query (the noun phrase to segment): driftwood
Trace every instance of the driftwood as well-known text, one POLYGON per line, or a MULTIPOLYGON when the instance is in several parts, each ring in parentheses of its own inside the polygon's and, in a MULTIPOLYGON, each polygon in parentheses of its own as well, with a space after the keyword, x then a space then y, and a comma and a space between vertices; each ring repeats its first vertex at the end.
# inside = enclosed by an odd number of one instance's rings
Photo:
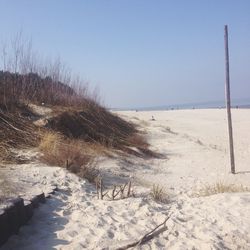
POLYGON ((170 216, 170 214, 162 223, 157 226, 152 230, 146 234, 139 240, 129 244, 122 247, 117 248, 116 250, 124 250, 137 246, 144 244, 149 241, 156 236, 163 232, 167 230, 169 228, 164 224, 169 220, 170 216))

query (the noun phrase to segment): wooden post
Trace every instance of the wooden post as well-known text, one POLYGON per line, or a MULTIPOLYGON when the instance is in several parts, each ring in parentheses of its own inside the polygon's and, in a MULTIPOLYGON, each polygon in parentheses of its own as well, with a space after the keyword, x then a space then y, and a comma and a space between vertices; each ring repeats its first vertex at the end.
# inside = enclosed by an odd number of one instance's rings
POLYGON ((224 30, 225 52, 225 61, 226 79, 226 106, 227 110, 228 126, 229 137, 230 151, 231 170, 231 173, 235 174, 235 163, 234 156, 233 137, 232 127, 231 110, 230 89, 230 85, 229 66, 229 59, 228 40, 228 29, 227 25, 225 25, 224 30))

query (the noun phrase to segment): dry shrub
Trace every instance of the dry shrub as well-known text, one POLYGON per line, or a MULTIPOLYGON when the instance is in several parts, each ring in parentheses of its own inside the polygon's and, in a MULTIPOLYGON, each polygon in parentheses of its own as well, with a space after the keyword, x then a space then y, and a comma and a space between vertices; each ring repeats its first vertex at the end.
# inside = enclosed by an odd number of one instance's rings
POLYGON ((167 202, 167 195, 165 191, 162 187, 159 186, 161 185, 156 185, 154 184, 150 193, 150 194, 153 199, 154 200, 158 202, 165 202, 163 203, 167 202))
MULTIPOLYGON (((44 120, 40 120, 37 124, 41 124, 54 131, 60 133, 63 137, 56 134, 44 134, 40 144, 40 148, 44 154, 44 159, 48 162, 55 165, 64 166, 68 161, 68 166, 75 173, 75 168, 82 168, 90 162, 91 156, 86 154, 85 145, 76 141, 76 139, 91 143, 100 144, 108 148, 113 148, 125 151, 129 147, 137 147, 141 152, 140 156, 152 153, 147 148, 147 144, 140 138, 135 136, 138 131, 133 124, 128 122, 113 114, 103 107, 98 104, 98 96, 96 92, 91 93, 88 88, 87 84, 79 77, 72 75, 69 69, 59 59, 54 62, 45 62, 34 53, 31 43, 25 43, 20 34, 10 44, 10 51, 3 49, 3 58, 4 62, 8 62, 9 66, 4 65, 4 70, 0 71, 0 160, 12 157, 10 151, 12 147, 17 147, 36 146, 39 141, 39 134, 37 132, 37 127, 32 123, 35 115, 23 110, 31 104, 44 105, 52 109, 51 116, 47 124, 47 118, 45 114, 40 114, 44 120), (26 105, 21 108, 20 112, 16 112, 15 109, 22 104, 26 105)), ((83 171, 76 170, 78 174, 83 171)))
POLYGON ((58 149, 58 144, 60 144, 62 140, 62 138, 60 134, 52 131, 46 131, 42 136, 39 146, 40 150, 44 153, 48 154, 55 155, 55 154, 58 149))
MULTIPOLYGON (((66 140, 78 139, 90 143, 100 144, 108 148, 116 149, 122 151, 142 157, 146 156, 155 157, 154 153, 148 149, 148 145, 141 135, 139 135, 135 125, 120 118, 98 104, 96 98, 90 96, 85 87, 80 87, 76 84, 73 88, 73 82, 68 82, 64 83, 59 81, 60 77, 54 78, 50 76, 45 76, 38 73, 29 73, 23 74, 4 71, 0 71, 0 152, 6 158, 11 157, 9 148, 19 146, 23 147, 30 146, 36 146, 38 136, 36 135, 37 127, 31 122, 36 119, 41 118, 27 110, 30 104, 39 104, 44 103, 52 109, 49 120, 44 114, 44 120, 40 119, 37 125, 42 124, 48 128, 63 135, 66 140), (9 116, 1 120, 2 116, 9 116), (130 149, 134 146, 137 150, 130 149), (21 105, 21 109, 16 110, 21 105), (7 121, 10 117, 11 121, 7 121)), ((61 165, 65 165, 64 158, 69 158, 76 153, 78 146, 74 146, 74 153, 70 152, 70 147, 62 146, 63 142, 60 142, 60 146, 54 145, 53 141, 58 141, 52 135, 42 138, 40 148, 47 152, 46 156, 51 164, 61 165), (64 153, 66 157, 50 157, 50 155, 57 155, 59 151, 64 153), (46 151, 46 146, 50 149, 46 151)), ((72 161, 77 162, 76 158, 82 158, 82 153, 78 153, 78 156, 72 161)), ((85 159, 81 159, 78 161, 89 161, 85 154, 85 159)), ((74 145, 78 143, 73 142, 74 145)))
POLYGON ((94 182, 95 177, 98 175, 98 170, 92 165, 94 156, 88 148, 88 145, 82 141, 70 139, 66 139, 58 133, 51 131, 49 132, 45 132, 41 140, 39 147, 43 154, 41 158, 44 161, 49 164, 63 167, 67 168, 70 172, 74 173, 81 177, 88 179, 90 182, 94 182))
POLYGON ((49 76, 43 77, 37 73, 30 73, 26 74, 14 73, 6 71, 0 71, 0 96, 1 100, 6 106, 10 107, 21 100, 27 103, 31 102, 34 103, 41 103, 43 102, 50 105, 75 106, 84 104, 87 100, 84 95, 86 91, 80 91, 80 89, 74 89, 68 85, 57 80, 56 80, 49 76))
POLYGON ((75 109, 58 111, 56 115, 52 117, 48 120, 48 126, 49 128, 62 134, 68 138, 74 138, 81 139, 87 142, 100 144, 106 147, 120 150, 129 154, 135 155, 139 157, 159 157, 161 156, 148 149, 149 145, 145 139, 137 130, 134 125, 109 112, 104 108, 92 103, 92 105, 87 105, 80 111, 75 109))
POLYGON ((59 132, 65 136, 69 138, 79 138, 84 140, 88 142, 96 142, 109 147, 119 147, 128 143, 128 137, 137 132, 136 131, 135 127, 131 124, 123 120, 119 117, 109 112, 105 109, 97 105, 92 105, 83 107, 82 111, 71 110, 65 111, 50 119, 48 124, 49 128, 59 132))
POLYGON ((128 140, 128 145, 131 146, 133 146, 139 148, 148 148, 149 145, 146 140, 145 137, 144 137, 141 135, 137 133, 138 134, 134 134, 128 137, 127 142, 128 140))
POLYGON ((227 184, 220 181, 221 182, 216 182, 215 184, 211 185, 206 185, 198 192, 197 196, 207 196, 214 195, 220 193, 227 193, 244 192, 249 192, 250 190, 249 188, 242 186, 244 185, 227 184))
MULTIPOLYGON (((39 132, 35 126, 30 121, 25 115, 25 113, 23 113, 18 109, 12 112, 13 113, 8 112, 4 112, 0 106, 0 160, 9 162, 10 161, 14 161, 15 157, 12 153, 12 148, 23 148, 29 146, 34 146, 38 145, 39 137, 39 132)), ((25 109, 22 110, 26 111, 25 109)))

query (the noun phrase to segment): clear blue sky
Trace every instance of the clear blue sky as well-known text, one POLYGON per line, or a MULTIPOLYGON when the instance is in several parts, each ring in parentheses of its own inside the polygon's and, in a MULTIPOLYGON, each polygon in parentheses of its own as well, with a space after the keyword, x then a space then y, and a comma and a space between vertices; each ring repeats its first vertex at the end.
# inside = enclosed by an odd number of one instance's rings
POLYGON ((81 74, 92 86, 98 86, 105 103, 108 107, 135 107, 165 105, 170 104, 222 100, 224 96, 224 23, 229 25, 230 45, 231 90, 233 98, 250 98, 250 0, 150 0, 73 0, 0 0, 0 39, 7 39, 22 30, 26 37, 32 37, 33 45, 41 54, 52 57, 59 56, 76 72, 81 74))

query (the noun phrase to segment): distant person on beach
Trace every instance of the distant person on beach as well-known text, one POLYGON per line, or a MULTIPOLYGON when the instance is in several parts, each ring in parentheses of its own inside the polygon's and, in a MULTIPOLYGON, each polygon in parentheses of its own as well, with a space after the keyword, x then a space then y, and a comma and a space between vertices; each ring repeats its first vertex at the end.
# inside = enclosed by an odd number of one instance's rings
POLYGON ((154 121, 155 121, 155 119, 153 115, 151 120, 154 121))

